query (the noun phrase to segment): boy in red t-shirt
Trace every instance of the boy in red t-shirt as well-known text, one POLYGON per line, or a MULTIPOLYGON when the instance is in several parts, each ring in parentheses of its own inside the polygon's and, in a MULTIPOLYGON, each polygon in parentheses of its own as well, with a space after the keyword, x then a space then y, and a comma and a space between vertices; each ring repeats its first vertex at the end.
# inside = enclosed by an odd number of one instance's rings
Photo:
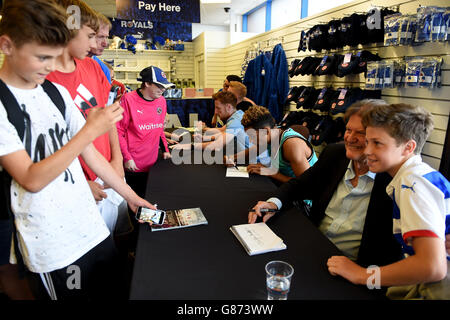
MULTIPOLYGON (((76 4, 80 9, 80 29, 72 29, 72 38, 62 54, 56 61, 56 69, 47 76, 48 80, 60 84, 66 88, 82 114, 86 117, 90 110, 97 107, 103 108, 106 104, 111 86, 98 63, 87 56, 91 49, 97 46, 95 36, 99 26, 99 20, 96 12, 83 2, 78 0, 62 0, 58 2, 65 8, 76 4)), ((81 158, 81 164, 92 192, 107 226, 113 232, 119 220, 121 234, 124 232, 123 224, 127 225, 126 232, 131 232, 132 227, 129 222, 127 205, 123 198, 102 182, 81 158)), ((105 157, 120 177, 124 178, 123 160, 118 139, 117 129, 113 128, 107 133, 97 138, 93 143, 98 151, 105 157)))

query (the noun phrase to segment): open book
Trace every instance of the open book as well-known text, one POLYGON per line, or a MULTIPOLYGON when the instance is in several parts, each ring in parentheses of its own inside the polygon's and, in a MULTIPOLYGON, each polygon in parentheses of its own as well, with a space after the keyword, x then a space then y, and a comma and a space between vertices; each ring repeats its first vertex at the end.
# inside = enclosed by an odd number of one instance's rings
POLYGON ((245 166, 240 166, 236 167, 228 167, 226 171, 226 177, 238 177, 249 178, 249 174, 247 171, 247 167, 245 166))
POLYGON ((188 209, 170 210, 166 211, 166 216, 163 225, 160 226, 152 225, 150 230, 155 231, 168 230, 173 229, 189 227, 208 223, 200 208, 190 208, 188 209))
POLYGON ((248 224, 236 225, 229 228, 241 243, 247 252, 250 256, 265 253, 267 252, 283 250, 287 248, 282 239, 277 236, 265 223, 261 222, 262 223, 248 224))

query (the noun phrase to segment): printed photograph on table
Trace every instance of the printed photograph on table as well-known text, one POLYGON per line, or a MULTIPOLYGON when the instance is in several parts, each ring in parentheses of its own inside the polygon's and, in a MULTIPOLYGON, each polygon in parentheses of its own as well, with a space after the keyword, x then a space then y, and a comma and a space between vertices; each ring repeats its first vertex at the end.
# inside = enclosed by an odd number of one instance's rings
POLYGON ((200 208, 187 208, 189 209, 169 210, 166 211, 166 217, 162 225, 157 225, 159 226, 152 225, 151 228, 152 231, 157 231, 175 229, 189 227, 198 225, 207 224, 208 222, 200 208))

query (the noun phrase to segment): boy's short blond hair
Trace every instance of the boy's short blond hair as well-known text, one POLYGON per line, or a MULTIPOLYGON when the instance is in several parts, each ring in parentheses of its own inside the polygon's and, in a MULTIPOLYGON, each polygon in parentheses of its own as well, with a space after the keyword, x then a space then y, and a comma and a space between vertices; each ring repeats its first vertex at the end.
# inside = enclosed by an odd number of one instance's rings
POLYGON ((244 98, 247 94, 247 90, 246 86, 242 83, 237 81, 230 81, 229 89, 230 88, 236 89, 235 90, 235 91, 239 98, 244 98))
POLYGON ((68 18, 66 12, 56 1, 50 0, 35 0, 31 1, 17 0, 9 0, 4 2, 3 7, 1 11, 2 17, 0 21, 0 35, 6 35, 14 42, 15 46, 19 47, 27 43, 35 42, 40 45, 59 46, 65 46, 71 38, 71 34, 66 24, 68 18))
POLYGON ((431 113, 423 108, 418 106, 414 106, 409 104, 399 103, 400 104, 381 105, 367 110, 363 113, 362 122, 365 127, 380 127, 385 129, 391 137, 395 139, 398 145, 408 142, 410 140, 414 140, 416 144, 415 154, 420 154, 427 139, 433 129, 433 121, 431 113))
MULTIPOLYGON (((79 9, 80 15, 79 19, 80 23, 80 28, 86 25, 92 29, 97 33, 99 28, 100 23, 99 20, 98 13, 94 10, 82 0, 58 0, 58 3, 62 6, 65 11, 71 6, 77 6, 79 9)), ((75 28, 71 30, 72 38, 76 37, 79 30, 75 28)))

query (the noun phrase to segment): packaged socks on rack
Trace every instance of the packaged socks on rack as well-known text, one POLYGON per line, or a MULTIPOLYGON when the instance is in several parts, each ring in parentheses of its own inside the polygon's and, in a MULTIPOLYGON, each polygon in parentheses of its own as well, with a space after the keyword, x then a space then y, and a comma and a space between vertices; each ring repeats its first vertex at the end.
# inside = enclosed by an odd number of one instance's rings
POLYGON ((405 61, 403 60, 394 60, 394 73, 393 77, 394 83, 394 87, 403 87, 405 82, 405 61))
POLYGON ((447 8, 443 19, 443 25, 441 29, 441 31, 443 35, 443 41, 449 41, 450 39, 450 8, 447 8))
POLYGON ((406 61, 405 72, 405 87, 417 87, 433 89, 441 86, 441 66, 443 61, 442 57, 429 57, 425 58, 421 57, 416 57, 412 58, 408 58, 406 61))
POLYGON ((413 44, 417 26, 417 20, 415 16, 408 15, 410 16, 403 16, 399 19, 400 23, 399 45, 411 45, 413 44))
POLYGON ((384 22, 384 45, 387 46, 395 46, 399 44, 399 40, 400 20, 401 15, 402 14, 399 13, 385 17, 384 22))
MULTIPOLYGON (((421 42, 436 41, 440 39, 441 27, 445 22, 444 15, 447 9, 433 6, 425 6, 417 8, 417 21, 416 42, 421 43, 421 42)), ((441 39, 445 38, 445 34, 443 34, 441 39)))
POLYGON ((380 82, 379 84, 380 75, 378 74, 382 73, 382 71, 378 62, 368 62, 367 65, 367 73, 366 78, 365 89, 370 90, 379 90, 380 88, 380 82))
POLYGON ((369 62, 368 67, 365 89, 370 90, 378 90, 390 88, 411 87, 416 87, 433 89, 440 87, 441 68, 443 59, 440 57, 407 57, 406 60, 400 59, 392 59, 375 62, 369 62))
POLYGON ((431 24, 431 41, 442 41, 445 37, 445 30, 443 34, 441 31, 441 27, 444 26, 444 19, 445 9, 443 8, 435 8, 433 15, 432 13, 431 24))

